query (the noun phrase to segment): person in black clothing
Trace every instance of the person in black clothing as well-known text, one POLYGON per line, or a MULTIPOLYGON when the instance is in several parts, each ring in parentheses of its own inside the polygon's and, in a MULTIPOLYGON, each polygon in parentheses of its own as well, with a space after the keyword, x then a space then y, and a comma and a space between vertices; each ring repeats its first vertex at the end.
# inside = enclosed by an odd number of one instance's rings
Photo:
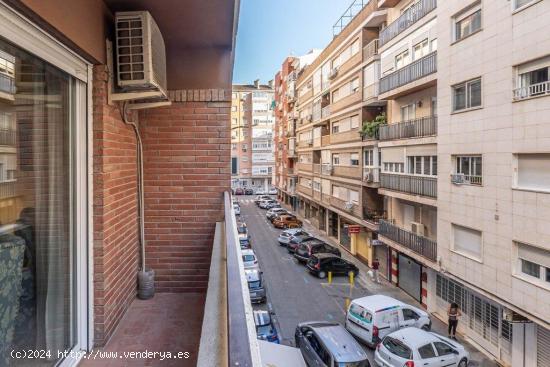
POLYGON ((461 311, 460 311, 457 303, 454 302, 450 304, 448 311, 448 332, 449 338, 455 339, 456 341, 456 331, 458 323, 458 319, 461 315, 461 311))

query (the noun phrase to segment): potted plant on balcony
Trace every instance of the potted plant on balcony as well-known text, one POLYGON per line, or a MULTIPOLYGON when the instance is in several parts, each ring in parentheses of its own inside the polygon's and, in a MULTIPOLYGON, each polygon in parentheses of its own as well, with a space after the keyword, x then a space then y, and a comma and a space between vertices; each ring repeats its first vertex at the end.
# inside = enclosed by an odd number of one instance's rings
POLYGON ((374 120, 370 121, 364 121, 361 129, 359 133, 363 139, 368 138, 378 138, 379 126, 387 124, 386 117, 385 113, 380 113, 382 114, 377 115, 374 120))

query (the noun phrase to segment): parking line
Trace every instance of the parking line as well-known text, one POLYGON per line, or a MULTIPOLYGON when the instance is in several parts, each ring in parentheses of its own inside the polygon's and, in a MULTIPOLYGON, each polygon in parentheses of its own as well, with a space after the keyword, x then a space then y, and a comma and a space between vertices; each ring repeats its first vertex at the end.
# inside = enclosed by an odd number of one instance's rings
POLYGON ((305 278, 307 277, 303 277, 304 282, 307 284, 309 283, 309 280, 307 279, 305 278))

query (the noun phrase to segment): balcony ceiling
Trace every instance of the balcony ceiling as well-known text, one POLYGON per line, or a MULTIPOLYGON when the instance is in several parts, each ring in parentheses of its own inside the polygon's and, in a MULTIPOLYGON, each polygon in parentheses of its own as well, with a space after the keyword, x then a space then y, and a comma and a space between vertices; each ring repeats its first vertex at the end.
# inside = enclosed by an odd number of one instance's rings
POLYGON ((112 12, 123 11, 148 10, 156 21, 164 37, 167 51, 182 48, 207 48, 212 47, 231 48, 233 43, 233 16, 235 4, 235 0, 113 0, 103 0, 112 12))
POLYGON ((125 11, 148 10, 156 21, 162 33, 165 42, 167 59, 168 89, 202 89, 217 88, 230 89, 234 57, 234 37, 236 30, 236 21, 235 16, 238 12, 239 0, 103 0, 111 12, 125 11))

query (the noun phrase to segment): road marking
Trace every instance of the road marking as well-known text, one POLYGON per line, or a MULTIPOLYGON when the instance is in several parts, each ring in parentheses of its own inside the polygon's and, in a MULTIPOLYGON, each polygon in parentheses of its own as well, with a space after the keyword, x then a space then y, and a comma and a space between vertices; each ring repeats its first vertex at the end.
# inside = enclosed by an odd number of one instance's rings
POLYGON ((327 316, 330 320, 334 319, 334 316, 332 314, 328 313, 327 312, 327 316))
POLYGON ((309 280, 307 279, 305 278, 307 277, 303 277, 304 282, 307 284, 309 283, 309 280))

